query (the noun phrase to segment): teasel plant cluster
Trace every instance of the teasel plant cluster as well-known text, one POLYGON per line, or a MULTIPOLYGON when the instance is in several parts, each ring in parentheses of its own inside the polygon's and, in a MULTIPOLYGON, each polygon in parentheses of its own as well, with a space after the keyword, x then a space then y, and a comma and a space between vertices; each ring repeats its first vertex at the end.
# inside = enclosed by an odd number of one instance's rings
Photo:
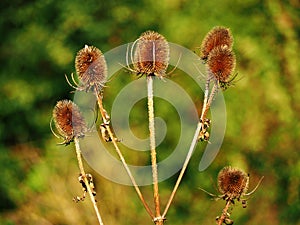
MULTIPOLYGON (((109 114, 103 105, 103 94, 106 87, 107 77, 107 65, 103 54, 97 47, 85 45, 77 54, 75 60, 76 73, 79 80, 79 84, 72 73, 70 78, 66 77, 67 83, 77 91, 91 92, 95 95, 101 120, 101 124, 98 128, 99 133, 106 142, 111 142, 130 179, 133 186, 140 200, 151 219, 156 225, 164 225, 166 217, 190 160, 193 152, 198 142, 209 142, 209 129, 211 120, 206 116, 218 91, 223 91, 233 85, 236 77, 233 73, 235 65, 235 56, 232 50, 233 39, 229 29, 224 27, 215 27, 205 37, 201 46, 201 60, 205 64, 207 71, 203 104, 201 114, 191 144, 176 182, 163 211, 161 206, 159 190, 156 143, 155 142, 155 126, 154 121, 155 117, 153 95, 153 79, 163 80, 171 71, 167 73, 170 56, 170 49, 167 40, 159 33, 152 31, 143 32, 138 39, 134 41, 131 47, 127 49, 125 69, 139 78, 145 77, 147 81, 147 102, 150 143, 150 154, 152 170, 154 210, 150 208, 126 162, 125 158, 119 146, 119 140, 115 135, 112 128, 109 114)), ((84 138, 86 134, 90 130, 78 106, 70 100, 61 100, 54 106, 50 127, 53 134, 57 137, 63 139, 60 145, 68 145, 74 141, 77 159, 80 172, 78 179, 83 191, 83 197, 74 197, 75 202, 83 201, 88 193, 99 223, 103 224, 99 208, 95 199, 96 193, 92 175, 85 172, 81 154, 80 139, 84 138)), ((222 214, 217 219, 217 224, 233 224, 229 212, 229 207, 236 200, 246 202, 243 198, 253 193, 258 186, 251 192, 246 194, 250 177, 240 170, 226 167, 219 173, 218 182, 220 195, 214 195, 199 188, 217 199, 225 199, 226 205, 222 214)))

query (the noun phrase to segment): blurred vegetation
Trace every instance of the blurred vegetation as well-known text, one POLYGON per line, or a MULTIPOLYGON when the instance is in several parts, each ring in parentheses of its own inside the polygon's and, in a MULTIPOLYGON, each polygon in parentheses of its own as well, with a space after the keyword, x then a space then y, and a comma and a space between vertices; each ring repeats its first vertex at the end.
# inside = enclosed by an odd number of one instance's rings
MULTIPOLYGON (((300 180, 300 162, 299 158, 300 140, 300 81, 299 77, 300 3, 296 0, 283 0, 193 1, 183 0, 137 1, 129 0, 123 1, 65 0, 61 1, 47 0, 25 1, 15 0, 0 2, 0 31, 1 35, 0 52, 0 117, 0 172, 1 176, 0 189, 0 225, 27 224, 95 224, 96 220, 89 200, 79 204, 72 203, 72 198, 76 195, 80 195, 81 189, 77 181, 78 170, 72 145, 65 147, 55 145, 57 141, 52 135, 48 127, 52 109, 58 99, 72 98, 71 89, 65 81, 64 74, 74 73, 74 60, 76 52, 86 44, 97 46, 104 52, 120 45, 133 41, 144 31, 151 29, 163 34, 168 41, 179 44, 197 52, 204 36, 213 26, 220 25, 229 27, 235 39, 234 47, 237 57, 237 71, 242 78, 235 86, 224 93, 227 110, 227 130, 221 150, 213 163, 206 171, 199 173, 198 165, 202 147, 198 147, 168 215, 168 224, 214 224, 215 216, 220 215, 224 202, 213 202, 198 187, 214 192, 213 184, 219 170, 226 165, 238 166, 250 173, 250 187, 254 187, 261 176, 265 176, 263 183, 251 199, 246 209, 242 209, 241 205, 236 206, 232 215, 237 224, 300 224, 300 180)), ((95 175, 99 203, 105 224, 151 224, 149 217, 143 209, 132 187, 121 186, 95 175)), ((166 202, 175 178, 161 183, 162 205, 166 202)), ((111 85, 118 89, 122 86, 125 78, 114 79, 111 85)), ((151 187, 142 187, 147 199, 151 200, 152 191, 151 187)), ((195 90, 189 90, 195 97, 195 101, 201 101, 202 96, 195 90)), ((174 146, 174 140, 168 136, 169 145, 174 146)), ((107 105, 111 105, 109 97, 107 105)))

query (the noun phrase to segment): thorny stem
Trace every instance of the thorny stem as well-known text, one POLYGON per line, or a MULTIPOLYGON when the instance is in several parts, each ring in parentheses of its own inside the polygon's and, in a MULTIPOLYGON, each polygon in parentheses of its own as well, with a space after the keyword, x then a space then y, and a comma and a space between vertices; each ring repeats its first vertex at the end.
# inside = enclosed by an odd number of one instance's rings
POLYGON ((162 215, 163 218, 165 218, 171 204, 174 198, 181 181, 186 170, 193 153, 196 146, 198 142, 198 137, 200 132, 203 128, 204 124, 203 123, 204 120, 216 93, 217 93, 218 87, 216 81, 209 96, 209 87, 210 79, 206 80, 205 88, 204 99, 201 116, 196 128, 193 139, 192 141, 186 157, 179 175, 176 182, 164 211, 162 215))
POLYGON ((228 216, 228 212, 227 214, 229 208, 231 204, 231 200, 229 198, 229 201, 228 199, 224 209, 223 210, 221 217, 217 220, 217 225, 222 225, 224 221, 228 216))
POLYGON ((159 190, 158 183, 158 173, 157 166, 156 151, 155 134, 154 117, 154 113, 153 92, 153 80, 152 76, 147 76, 147 80, 148 100, 148 110, 149 122, 150 142, 151 160, 152 166, 153 186, 155 211, 155 215, 156 219, 154 222, 157 224, 162 224, 163 222, 163 218, 161 217, 160 210, 159 190))
POLYGON ((103 106, 102 98, 101 93, 97 92, 96 91, 97 100, 99 108, 100 113, 104 123, 105 128, 107 131, 110 138, 119 157, 131 181, 134 187, 136 192, 142 203, 147 212, 150 216, 153 220, 154 219, 154 215, 146 202, 132 174, 129 168, 121 151, 117 143, 117 140, 109 125, 109 121, 106 121, 106 112, 103 106))
POLYGON ((82 175, 83 179, 84 182, 87 189, 88 194, 89 192, 90 199, 93 205, 98 221, 100 225, 104 225, 96 203, 96 201, 91 189, 90 185, 85 173, 82 160, 80 147, 78 138, 76 137, 75 136, 74 140, 76 152, 78 163, 81 175, 82 175))

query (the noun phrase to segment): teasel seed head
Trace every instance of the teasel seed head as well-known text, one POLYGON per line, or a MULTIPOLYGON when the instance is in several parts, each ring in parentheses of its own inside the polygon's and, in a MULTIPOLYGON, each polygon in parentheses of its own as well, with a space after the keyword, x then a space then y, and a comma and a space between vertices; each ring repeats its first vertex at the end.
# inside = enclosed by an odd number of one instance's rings
POLYGON ((95 91, 99 92, 103 87, 106 81, 107 77, 107 65, 104 56, 100 50, 93 46, 84 45, 86 46, 80 50, 77 54, 75 60, 75 66, 78 77, 82 84, 79 88, 80 90, 91 91, 95 91))
POLYGON ((233 38, 229 29, 224 27, 216 26, 218 27, 214 27, 205 37, 202 43, 201 48, 202 58, 203 60, 207 60, 209 54, 212 50, 213 49, 218 46, 225 45, 229 48, 227 49, 231 49, 233 42, 233 38))
POLYGON ((242 195, 246 194, 248 188, 249 182, 249 177, 246 173, 239 169, 230 167, 231 166, 226 166, 228 167, 225 167, 219 172, 218 177, 218 187, 221 194, 225 196, 223 197, 230 200, 239 199, 242 195))
POLYGON ((87 131, 87 127, 84 119, 77 105, 71 101, 69 100, 62 100, 58 101, 53 110, 53 119, 58 132, 64 138, 64 142, 61 144, 69 144, 76 137, 84 137, 84 136, 87 131))
POLYGON ((219 82, 224 83, 228 82, 229 78, 233 71, 234 70, 236 61, 235 56, 231 49, 229 49, 227 45, 220 45, 211 50, 211 51, 208 56, 207 64, 209 71, 210 72, 214 75, 215 79, 219 82))
POLYGON ((169 61, 170 55, 169 45, 165 38, 160 34, 156 32, 152 31, 145 31, 139 38, 136 43, 134 54, 134 63, 133 61, 134 71, 139 75, 156 76, 162 78, 166 73, 169 61))

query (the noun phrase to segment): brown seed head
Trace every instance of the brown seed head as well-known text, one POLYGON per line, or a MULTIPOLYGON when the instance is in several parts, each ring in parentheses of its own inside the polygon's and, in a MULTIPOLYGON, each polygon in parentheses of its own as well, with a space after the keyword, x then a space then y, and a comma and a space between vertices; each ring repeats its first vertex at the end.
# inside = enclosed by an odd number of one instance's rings
POLYGON ((83 117, 77 105, 71 101, 69 100, 61 100, 60 102, 59 100, 53 110, 53 117, 55 124, 56 127, 60 135, 65 139, 64 144, 68 144, 76 137, 83 137, 87 130, 87 127, 83 117))
POLYGON ((249 178, 247 174, 241 170, 240 169, 232 168, 230 166, 226 167, 225 167, 219 172, 218 177, 218 186, 220 193, 224 195, 227 199, 227 196, 230 200, 239 199, 241 195, 245 194, 248 188, 249 178))
POLYGON ((207 59, 209 54, 212 50, 212 49, 216 47, 216 46, 225 45, 230 49, 231 49, 233 42, 233 38, 229 29, 224 27, 221 27, 217 26, 219 27, 214 27, 206 36, 203 41, 201 47, 202 59, 206 60, 207 59))
POLYGON ((214 48, 210 53, 208 57, 207 64, 208 67, 210 71, 219 82, 227 82, 229 78, 235 67, 235 63, 236 61, 234 53, 229 49, 227 45, 222 45, 214 48))
POLYGON ((136 42, 136 46, 134 54, 134 69, 138 75, 156 76, 162 78, 165 74, 168 66, 169 60, 169 45, 165 38, 160 34, 156 32, 152 31, 145 31, 136 42))
POLYGON ((100 91, 101 89, 104 85, 106 81, 107 75, 107 65, 104 56, 101 51, 97 48, 93 46, 89 46, 85 45, 85 47, 78 52, 76 57, 75 60, 75 67, 80 81, 81 81, 82 85, 79 89, 87 91, 100 91))

